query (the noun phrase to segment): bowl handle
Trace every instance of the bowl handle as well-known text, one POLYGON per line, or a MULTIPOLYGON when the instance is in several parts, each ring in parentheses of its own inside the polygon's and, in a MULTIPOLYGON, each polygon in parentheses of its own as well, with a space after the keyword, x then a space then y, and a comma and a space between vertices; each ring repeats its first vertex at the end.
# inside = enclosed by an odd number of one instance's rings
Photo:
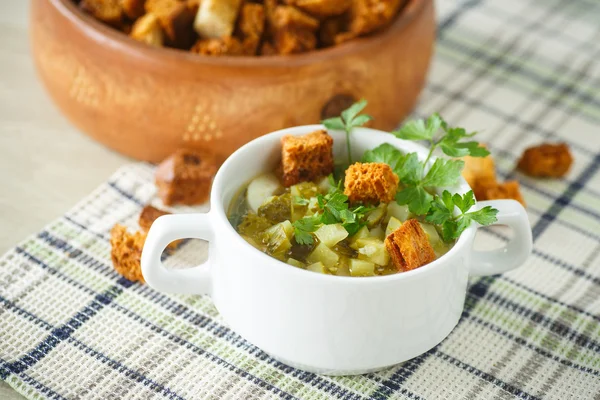
POLYGON ((176 215, 164 215, 154 221, 148 233, 141 256, 141 264, 142 274, 148 285, 157 290, 163 292, 187 294, 210 294, 211 290, 210 263, 210 253, 207 261, 195 267, 184 269, 166 269, 161 260, 162 253, 168 244, 176 240, 187 238, 196 238, 211 241, 214 237, 209 214, 178 214, 176 215))
MULTIPOLYGON (((513 230, 513 237, 504 247, 489 251, 472 251, 471 260, 470 274, 474 276, 480 276, 498 274, 511 270, 520 266, 526 261, 532 250, 532 233, 527 214, 523 206, 518 202, 514 200, 493 200, 478 202, 476 208, 480 209, 486 206, 491 206, 499 210, 497 217, 497 222, 493 225, 505 225, 509 227, 513 230)), ((478 224, 478 229, 482 226, 478 224)))

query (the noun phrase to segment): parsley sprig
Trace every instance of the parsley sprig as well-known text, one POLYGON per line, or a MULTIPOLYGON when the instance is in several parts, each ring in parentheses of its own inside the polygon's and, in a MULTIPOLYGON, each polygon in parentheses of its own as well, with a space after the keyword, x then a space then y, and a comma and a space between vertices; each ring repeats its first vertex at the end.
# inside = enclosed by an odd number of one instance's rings
MULTIPOLYGON (((297 243, 303 245, 312 245, 314 242, 313 233, 323 224, 327 225, 341 223, 351 237, 365 224, 364 220, 367 213, 374 209, 370 208, 361 205, 350 207, 348 197, 344 195, 341 187, 342 181, 340 180, 336 185, 335 181, 327 195, 317 194, 317 202, 322 213, 311 216, 305 217, 296 221, 292 224, 294 228, 294 235, 297 243)), ((330 175, 330 181, 334 181, 330 175)))
POLYGON ((370 115, 360 113, 367 105, 367 101, 363 99, 356 103, 355 103, 346 110, 342 111, 341 116, 327 119, 322 121, 322 123, 327 129, 338 130, 344 130, 346 133, 346 142, 348 157, 348 165, 352 164, 352 158, 350 134, 353 128, 361 126, 373 119, 370 115))
POLYGON ((445 190, 441 196, 435 196, 425 220, 434 224, 441 225, 442 237, 444 241, 451 241, 457 239, 464 230, 469 227, 473 221, 485 226, 496 222, 498 210, 491 207, 487 206, 477 211, 467 212, 475 203, 475 199, 472 190, 462 196, 457 193, 452 195, 449 191, 445 190), (454 214, 457 207, 460 213, 454 214))
POLYGON ((450 127, 438 114, 434 114, 426 120, 414 120, 407 123, 400 129, 392 133, 398 138, 408 140, 425 140, 429 142, 430 149, 424 162, 420 162, 416 152, 406 155, 399 178, 404 187, 396 196, 396 201, 402 205, 408 205, 410 211, 418 215, 424 215, 429 211, 433 197, 426 188, 454 186, 458 181, 464 166, 463 160, 437 158, 425 174, 425 171, 435 150, 439 147, 443 153, 451 157, 461 157, 465 156, 484 157, 490 154, 485 147, 480 146, 478 142, 464 140, 474 136, 477 132, 467 133, 464 128, 450 127), (438 134, 441 129, 442 135, 438 134))

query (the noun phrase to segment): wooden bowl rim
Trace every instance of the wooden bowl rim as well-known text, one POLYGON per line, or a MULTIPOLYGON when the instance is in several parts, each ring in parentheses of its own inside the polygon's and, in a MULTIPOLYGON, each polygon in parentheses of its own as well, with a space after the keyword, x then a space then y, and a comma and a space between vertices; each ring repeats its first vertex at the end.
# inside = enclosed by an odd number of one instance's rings
POLYGON ((304 53, 292 55, 256 56, 210 56, 191 53, 187 51, 169 48, 157 48, 137 41, 122 32, 99 21, 90 15, 80 10, 72 0, 40 0, 48 1, 60 14, 97 43, 101 43, 120 51, 125 51, 133 57, 150 59, 154 61, 166 58, 176 61, 183 61, 198 64, 216 66, 239 67, 290 67, 324 61, 359 52, 367 47, 376 45, 386 39, 391 39, 422 12, 426 4, 433 0, 408 0, 393 24, 382 31, 335 46, 304 53))

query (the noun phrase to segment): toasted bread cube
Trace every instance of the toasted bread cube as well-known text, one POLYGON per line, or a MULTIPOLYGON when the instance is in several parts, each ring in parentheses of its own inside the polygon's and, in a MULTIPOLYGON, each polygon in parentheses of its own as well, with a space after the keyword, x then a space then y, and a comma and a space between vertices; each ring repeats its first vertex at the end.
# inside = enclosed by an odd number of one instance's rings
POLYGON ((334 167, 332 150, 333 146, 333 139, 323 130, 318 130, 311 133, 300 136, 295 136, 287 135, 282 138, 282 181, 285 187, 288 187, 306 181, 313 181, 332 172, 334 167))
POLYGON ((187 0, 186 3, 187 7, 192 11, 194 15, 198 15, 197 14, 198 11, 202 0, 187 0))
POLYGON ((385 238, 385 245, 393 263, 399 272, 409 271, 418 268, 435 260, 435 254, 426 234, 419 223, 416 219, 409 219, 389 235, 385 238))
POLYGON ((145 11, 145 0, 121 0, 121 3, 124 13, 129 19, 134 20, 144 15, 145 11))
POLYGON ((281 30, 283 29, 288 30, 295 29, 306 30, 314 32, 319 28, 319 21, 316 19, 294 7, 290 6, 278 5, 280 6, 275 7, 272 18, 273 27, 277 30, 281 30))
POLYGON ((478 181, 489 180, 496 181, 496 176, 494 159, 489 155, 485 157, 476 157, 466 156, 462 158, 465 164, 462 172, 462 176, 473 190, 478 186, 478 181))
POLYGON ((156 219, 162 216, 171 214, 170 212, 164 211, 154 207, 150 205, 146 205, 142 210, 139 217, 138 222, 139 226, 142 231, 147 233, 150 229, 151 226, 156 219))
POLYGON ((176 152, 161 163, 156 170, 155 175, 155 179, 159 196, 165 205, 183 204, 187 205, 191 205, 203 203, 207 201, 209 197, 212 180, 218 169, 218 163, 213 157, 201 154, 192 150, 183 149, 176 152))
POLYGON ((305 30, 281 30, 276 33, 275 38, 275 45, 278 54, 285 55, 301 53, 316 49, 317 41, 316 35, 312 32, 305 30))
POLYGON ((322 46, 332 46, 337 44, 336 37, 347 29, 347 25, 345 17, 334 17, 325 20, 321 23, 318 35, 319 37, 319 41, 322 46))
POLYGON ((262 44, 259 51, 259 55, 264 56, 269 56, 278 55, 277 51, 273 45, 273 44, 267 41, 266 41, 262 43, 262 44))
POLYGON ((237 35, 242 38, 242 44, 244 55, 256 55, 265 27, 265 8, 262 4, 250 3, 246 3, 242 7, 237 24, 237 35))
POLYGON ((112 228, 110 241, 111 247, 111 257, 115 270, 130 281, 136 281, 145 282, 141 271, 141 265, 140 263, 143 246, 146 238, 146 234, 142 232, 136 232, 132 234, 128 232, 126 227, 117 224, 112 228))
POLYGON ((200 5, 199 9, 194 22, 194 30, 203 38, 218 38, 232 35, 240 7, 241 0, 203 0, 200 5))
POLYGON ((224 37, 222 38, 202 39, 198 40, 191 50, 191 52, 200 54, 214 56, 222 56, 226 55, 231 56, 239 56, 244 55, 244 48, 241 42, 236 37, 224 37))
POLYGON ((177 0, 146 0, 145 7, 146 11, 157 16, 163 29, 165 36, 165 43, 167 46, 181 49, 189 49, 194 43, 196 36, 193 28, 193 24, 195 15, 192 8, 188 7, 187 3, 177 0))
POLYGON ((83 0, 79 3, 79 7, 84 11, 90 14, 99 20, 113 26, 120 27, 123 21, 123 8, 121 4, 121 0, 83 0))
POLYGON ((404 0, 353 0, 350 10, 350 31, 356 35, 363 35, 371 33, 381 29, 390 24, 397 14, 404 3, 404 0))
POLYGON ((399 180, 398 176, 394 173, 389 165, 384 163, 363 163, 357 162, 349 167, 346 171, 344 187, 345 186, 344 194, 348 197, 351 203, 361 202, 367 204, 389 203, 394 199, 398 188, 399 180))
POLYGON ((162 47, 164 44, 164 34, 158 18, 153 14, 147 13, 136 21, 133 26, 130 35, 134 39, 156 47, 162 47))
POLYGON ((545 143, 538 146, 527 148, 523 154, 518 164, 518 169, 528 175, 536 177, 561 177, 565 175, 571 167, 573 160, 569 147, 565 143, 553 144, 549 144, 545 143))
POLYGON ((348 10, 352 4, 352 0, 286 0, 286 3, 296 7, 303 11, 320 18, 335 16, 342 14, 348 10))
POLYGON ((489 184, 484 188, 481 197, 477 199, 479 200, 512 199, 516 200, 524 206, 526 206, 523 196, 521 194, 520 189, 519 182, 515 180, 511 181, 507 181, 503 183, 496 183, 495 185, 489 184))

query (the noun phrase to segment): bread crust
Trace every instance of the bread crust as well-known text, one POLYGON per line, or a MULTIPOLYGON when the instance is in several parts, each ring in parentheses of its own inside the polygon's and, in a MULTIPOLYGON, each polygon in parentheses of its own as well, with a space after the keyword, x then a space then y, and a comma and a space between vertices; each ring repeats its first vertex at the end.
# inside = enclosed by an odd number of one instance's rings
POLYGON ((136 281, 145 282, 141 270, 140 260, 143 247, 146 237, 146 233, 141 232, 129 233, 126 227, 118 224, 111 229, 111 236, 110 240, 111 248, 111 257, 114 268, 119 274, 131 281, 136 281))
POLYGON ((365 204, 375 205, 381 202, 388 203, 394 200, 398 187, 399 179, 388 164, 382 163, 363 163, 357 162, 346 169, 344 187, 345 185, 344 194, 347 195, 351 203, 355 203, 359 202, 365 204))
POLYGON ((285 136, 281 139, 282 145, 282 162, 281 164, 282 182, 284 186, 288 187, 304 181, 312 181, 320 177, 325 176, 333 172, 333 139, 323 130, 318 130, 302 136, 293 136, 289 135, 285 136))
POLYGON ((394 265, 400 273, 416 269, 435 260, 435 254, 426 234, 416 219, 409 219, 402 224, 399 228, 386 237, 385 244, 387 250, 394 265))
POLYGON ((569 148, 565 143, 549 144, 551 143, 545 143, 540 145, 528 148, 522 155, 517 167, 519 170, 528 175, 536 177, 553 177, 555 178, 564 176, 569 170, 573 162, 573 158, 569 148))

